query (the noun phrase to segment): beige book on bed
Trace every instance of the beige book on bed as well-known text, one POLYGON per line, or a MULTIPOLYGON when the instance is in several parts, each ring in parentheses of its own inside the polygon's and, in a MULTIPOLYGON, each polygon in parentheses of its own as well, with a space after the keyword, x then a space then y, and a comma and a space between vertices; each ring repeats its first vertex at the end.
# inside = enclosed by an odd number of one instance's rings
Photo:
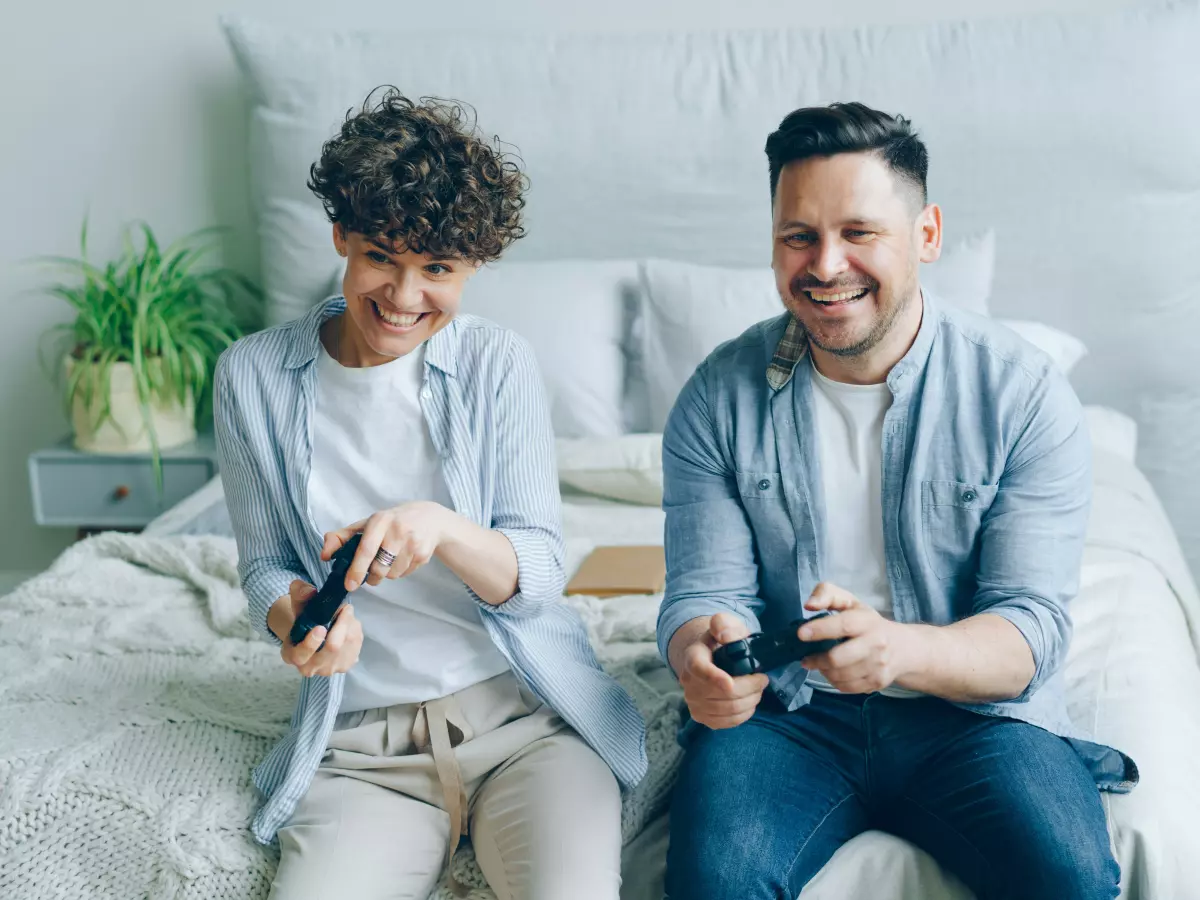
POLYGON ((584 561, 566 587, 566 594, 583 594, 601 597, 610 597, 634 594, 654 594, 663 591, 665 584, 665 559, 663 546, 602 546, 594 549, 584 561))

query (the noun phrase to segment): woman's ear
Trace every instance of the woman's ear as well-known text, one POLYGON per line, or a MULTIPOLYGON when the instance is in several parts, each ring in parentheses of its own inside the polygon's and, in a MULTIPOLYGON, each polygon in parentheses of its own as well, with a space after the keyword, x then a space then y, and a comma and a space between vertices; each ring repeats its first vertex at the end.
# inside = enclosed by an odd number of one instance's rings
POLYGON ((347 245, 345 229, 340 223, 334 223, 332 227, 334 246, 339 256, 346 257, 347 253, 347 245))

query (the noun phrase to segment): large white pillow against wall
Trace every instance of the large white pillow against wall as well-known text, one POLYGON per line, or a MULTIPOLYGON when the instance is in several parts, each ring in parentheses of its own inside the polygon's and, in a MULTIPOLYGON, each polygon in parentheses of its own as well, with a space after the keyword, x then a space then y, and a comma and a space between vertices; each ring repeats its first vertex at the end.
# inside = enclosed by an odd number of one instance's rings
POLYGON ((546 386, 555 434, 560 438, 611 437, 623 434, 622 403, 625 376, 624 343, 626 299, 637 287, 637 262, 573 260, 544 262, 501 262, 485 266, 470 279, 463 293, 462 311, 489 319, 518 333, 532 345, 546 386))
MULTIPOLYGON (((636 327, 639 338, 632 362, 638 376, 631 379, 631 391, 645 390, 649 412, 640 430, 660 432, 680 390, 704 358, 721 343, 736 337, 755 323, 781 314, 784 308, 770 268, 726 268, 663 260, 646 260, 640 267, 640 313, 636 327)), ((921 281, 937 296, 958 307, 986 315, 995 262, 995 236, 989 231, 947 246, 938 262, 921 267, 921 281)))

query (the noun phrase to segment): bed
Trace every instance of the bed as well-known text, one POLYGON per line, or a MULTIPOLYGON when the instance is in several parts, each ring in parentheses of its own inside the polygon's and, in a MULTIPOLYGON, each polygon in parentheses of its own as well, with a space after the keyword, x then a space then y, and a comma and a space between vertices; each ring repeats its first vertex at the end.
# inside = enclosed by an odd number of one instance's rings
MULTIPOLYGON (((1189 412, 1200 408, 1181 340, 1195 334, 1194 264, 1178 221, 1200 221, 1191 160, 1200 157, 1200 128, 1179 121, 1168 148, 1140 132, 1114 136, 1101 125, 1110 103, 1139 101, 1147 117, 1200 101, 1200 83, 1185 70, 1200 31, 1196 4, 1179 2, 1143 14, 829 31, 605 36, 472 35, 450 45, 405 35, 308 32, 237 20, 225 24, 250 97, 251 179, 272 321, 285 321, 339 288, 340 273, 318 205, 303 189, 308 164, 341 115, 379 82, 475 102, 482 126, 518 144, 532 178, 528 239, 471 281, 464 308, 514 328, 532 343, 545 379, 557 440, 569 569, 594 546, 662 540, 660 431, 672 398, 696 363, 719 342, 780 309, 766 264, 764 136, 784 112, 804 103, 856 98, 912 114, 934 150, 934 195, 944 197, 952 238, 944 258, 923 272, 923 283, 947 302, 1001 320, 1054 358, 1084 397, 1095 450, 1095 490, 1068 670, 1070 714, 1080 729, 1133 755, 1143 780, 1131 795, 1104 796, 1125 899, 1182 900, 1200 896, 1200 779, 1192 756, 1200 737, 1200 598, 1187 564, 1191 519, 1166 516, 1193 493, 1189 412), (1149 297, 1128 329, 1112 319, 1131 302, 1117 286, 1136 275, 1149 297), (1138 246, 1111 257, 1094 249, 1116 228, 1138 246), (1039 208, 1057 243, 1028 234, 1028 209, 1039 208), (1043 125, 1039 141, 1020 140, 1029 117, 1043 125), (1144 61, 1114 76, 1112 59, 1144 61), (1018 275, 1039 273, 1031 290, 1018 275)), ((276 852, 255 844, 245 829, 256 803, 248 772, 287 725, 297 684, 274 650, 249 630, 219 478, 135 535, 105 533, 73 546, 49 569, 0 599, 0 897, 265 898, 276 852)), ((631 691, 648 722, 650 775, 624 802, 624 900, 660 900, 670 785, 677 765, 678 690, 652 643, 658 596, 564 599, 583 617, 601 660, 631 691)), ((803 900, 970 900, 965 889, 916 848, 872 831, 847 844, 804 891, 803 900)), ((454 863, 473 900, 492 900, 468 851, 454 863)))
MULTIPOLYGON (((236 577, 236 556, 218 479, 138 535, 105 533, 73 546, 52 567, 0 601, 0 896, 25 899, 100 896, 172 898, 265 898, 276 858, 273 850, 254 843, 246 827, 257 801, 248 774, 289 718, 298 680, 249 628, 236 577)), ((1143 779, 1133 794, 1104 797, 1127 898, 1186 898, 1200 885, 1194 818, 1200 795, 1191 748, 1200 745, 1200 669, 1195 662, 1200 600, 1156 495, 1112 433, 1112 411, 1088 408, 1096 446, 1096 490, 1080 593, 1073 607, 1078 629, 1067 666, 1071 716, 1078 726, 1134 755, 1143 779)), ((658 900, 661 896, 668 796, 677 763, 678 688, 657 656, 653 635, 658 596, 566 599, 583 618, 603 663, 630 689, 647 719, 651 773, 625 801, 625 900, 658 900)), ((568 565, 573 568, 595 545, 651 543, 661 539, 662 513, 657 507, 580 492, 571 481, 634 498, 654 490, 653 435, 638 437, 636 451, 591 441, 586 461, 570 441, 560 442, 568 565), (619 469, 632 459, 650 459, 650 467, 619 469), (607 482, 596 479, 602 461, 607 482)), ((922 853, 885 833, 869 832, 844 847, 802 895, 803 900, 839 898, 969 900, 970 894, 922 853)), ((468 850, 455 859, 457 873, 475 900, 492 900, 468 850)))

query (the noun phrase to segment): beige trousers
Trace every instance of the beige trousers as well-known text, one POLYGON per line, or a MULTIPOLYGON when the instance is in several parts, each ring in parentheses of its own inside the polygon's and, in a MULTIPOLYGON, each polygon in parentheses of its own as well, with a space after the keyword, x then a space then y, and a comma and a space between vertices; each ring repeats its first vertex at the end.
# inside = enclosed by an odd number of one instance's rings
POLYGON ((401 900, 424 900, 435 889, 446 865, 459 800, 463 805, 460 830, 470 835, 480 867, 499 900, 618 900, 620 883, 620 794, 616 780, 602 759, 550 709, 522 688, 511 673, 505 673, 440 700, 339 715, 324 758, 309 789, 286 826, 279 831, 281 858, 269 900, 401 900), (446 743, 436 739, 449 733, 452 772, 448 772, 446 743))

